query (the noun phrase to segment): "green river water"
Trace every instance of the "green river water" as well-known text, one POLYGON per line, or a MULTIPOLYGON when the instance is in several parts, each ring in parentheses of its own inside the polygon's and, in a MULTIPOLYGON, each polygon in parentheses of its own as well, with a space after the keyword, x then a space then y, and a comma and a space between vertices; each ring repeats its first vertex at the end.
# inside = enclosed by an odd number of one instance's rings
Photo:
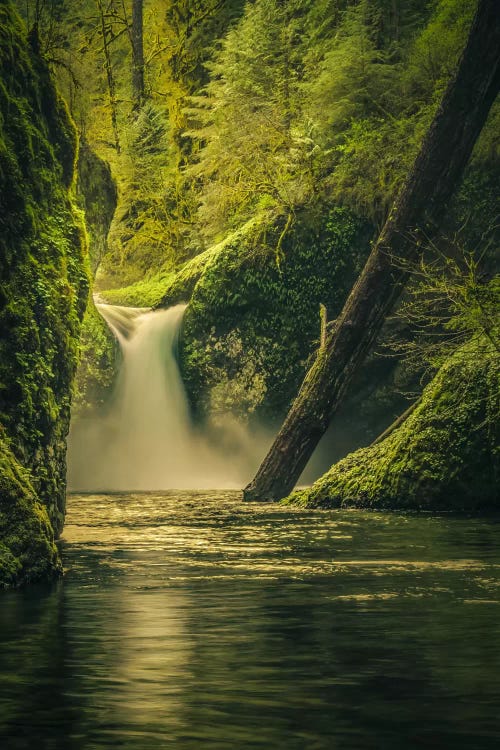
POLYGON ((303 750, 434 748, 475 749, 500 747, 500 519, 356 512, 314 512, 271 505, 244 504, 235 492, 70 495, 62 544, 66 576, 56 584, 3 593, 0 598, 0 747, 4 750, 94 750, 117 747, 128 750, 276 748, 303 750))

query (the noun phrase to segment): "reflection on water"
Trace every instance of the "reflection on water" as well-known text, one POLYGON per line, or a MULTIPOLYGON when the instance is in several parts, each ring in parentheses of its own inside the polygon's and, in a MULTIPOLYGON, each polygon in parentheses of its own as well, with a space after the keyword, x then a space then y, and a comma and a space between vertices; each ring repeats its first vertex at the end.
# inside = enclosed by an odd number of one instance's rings
POLYGON ((128 750, 218 748, 285 748, 293 750, 387 748, 497 748, 500 741, 500 525, 497 520, 341 512, 309 512, 240 503, 236 493, 176 493, 171 494, 71 496, 63 543, 67 576, 59 584, 3 594, 0 600, 0 746, 9 750, 37 748, 88 750, 113 747, 128 750))

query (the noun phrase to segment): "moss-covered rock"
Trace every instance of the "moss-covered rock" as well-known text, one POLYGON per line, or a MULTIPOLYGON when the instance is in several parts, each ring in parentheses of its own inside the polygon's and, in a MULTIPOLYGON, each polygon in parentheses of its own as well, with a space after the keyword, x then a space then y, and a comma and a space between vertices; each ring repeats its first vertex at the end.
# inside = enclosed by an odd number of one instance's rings
POLYGON ((45 507, 40 503, 31 482, 30 473, 22 467, 10 449, 3 432, 0 436, 0 588, 58 575, 62 570, 60 559, 54 541, 54 533, 45 507))
POLYGON ((81 415, 101 406, 106 402, 115 382, 120 356, 118 343, 91 299, 82 323, 80 346, 80 358, 76 375, 72 409, 72 418, 77 420, 81 415))
POLYGON ((106 303, 134 307, 155 307, 159 305, 165 293, 165 289, 169 287, 173 279, 178 275, 174 271, 163 270, 125 287, 101 291, 99 295, 106 303))
MULTIPOLYGON (((119 353, 116 340, 91 299, 87 308, 83 321, 80 340, 80 358, 76 378, 72 408, 72 415, 75 419, 82 413, 102 404, 108 396, 116 376, 119 353)), ((89 242, 89 253, 92 273, 94 277, 101 261, 107 251, 109 231, 117 203, 117 189, 111 174, 110 166, 93 152, 87 143, 83 142, 79 149, 77 192, 80 204, 84 210, 89 242)))
POLYGON ((259 221, 253 218, 237 231, 231 233, 221 242, 200 253, 182 265, 178 271, 164 269, 147 275, 142 279, 128 286, 114 289, 107 289, 100 291, 100 296, 108 303, 120 305, 142 307, 168 307, 181 303, 188 303, 196 285, 211 263, 229 247, 239 246, 241 241, 244 245, 245 239, 259 221))
POLYGON ((159 301, 158 306, 167 307, 182 303, 188 303, 199 281, 212 265, 230 263, 234 253, 241 254, 253 249, 254 243, 266 222, 265 216, 259 216, 250 220, 238 229, 230 233, 220 242, 214 245, 185 263, 181 269, 170 279, 164 288, 161 300, 159 301))
POLYGON ((91 270, 94 276, 102 259, 108 251, 107 239, 109 230, 117 206, 117 188, 112 176, 110 166, 94 152, 85 141, 81 141, 79 149, 77 179, 77 192, 79 203, 85 213, 85 221, 89 237, 89 254, 91 265, 91 270))
POLYGON ((500 477, 499 417, 500 413, 500 366, 497 352, 487 340, 468 344, 446 362, 425 390, 418 405, 405 422, 381 442, 348 455, 309 488, 292 494, 286 501, 312 507, 349 507, 406 509, 469 510, 498 507, 498 481, 500 477))
POLYGON ((184 381, 196 414, 202 418, 230 412, 245 418, 252 413, 270 420, 281 416, 294 396, 304 374, 308 358, 318 346, 320 334, 320 304, 325 305, 330 320, 336 317, 357 275, 369 249, 368 236, 369 228, 344 209, 319 207, 315 212, 302 212, 284 235, 283 220, 265 216, 248 223, 240 230, 187 264, 170 284, 162 300, 163 306, 189 300, 180 341, 180 358, 184 381))
POLYGON ((87 301, 89 288, 86 238, 82 215, 75 207, 73 198, 77 140, 75 128, 55 88, 47 66, 38 52, 38 40, 34 34, 28 41, 25 29, 9 1, 0 3, 0 213, 2 228, 0 236, 0 424, 3 428, 1 469, 2 493, 2 558, 7 575, 0 578, 12 584, 48 575, 58 569, 52 538, 62 529, 65 508, 66 438, 69 422, 72 383, 77 363, 80 326, 87 301))

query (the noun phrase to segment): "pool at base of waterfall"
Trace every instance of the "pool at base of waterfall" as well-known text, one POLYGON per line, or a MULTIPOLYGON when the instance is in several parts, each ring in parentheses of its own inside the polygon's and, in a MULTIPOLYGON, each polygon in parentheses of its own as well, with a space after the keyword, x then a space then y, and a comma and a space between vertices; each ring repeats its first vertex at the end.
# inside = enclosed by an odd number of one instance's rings
POLYGON ((241 502, 240 492, 173 492, 71 495, 68 499, 68 517, 61 544, 66 572, 64 579, 51 586, 35 586, 2 594, 0 609, 0 746, 5 749, 96 750, 113 747, 127 750, 283 748, 289 750, 440 748, 479 750, 500 747, 500 519, 349 511, 313 511, 241 502))

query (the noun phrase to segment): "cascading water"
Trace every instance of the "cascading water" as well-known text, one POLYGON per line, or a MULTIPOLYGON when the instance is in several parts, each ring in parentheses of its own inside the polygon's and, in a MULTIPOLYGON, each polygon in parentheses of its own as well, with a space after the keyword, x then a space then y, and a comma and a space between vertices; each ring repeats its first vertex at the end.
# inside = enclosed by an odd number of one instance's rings
POLYGON ((144 490, 198 488, 232 488, 241 486, 250 477, 262 454, 262 439, 256 441, 235 425, 229 426, 232 456, 218 449, 193 427, 190 419, 189 408, 175 354, 185 305, 154 311, 146 309, 97 304, 97 308, 118 340, 122 355, 122 362, 114 396, 105 413, 81 420, 72 426, 68 444, 68 484, 71 489, 88 490, 144 490))

